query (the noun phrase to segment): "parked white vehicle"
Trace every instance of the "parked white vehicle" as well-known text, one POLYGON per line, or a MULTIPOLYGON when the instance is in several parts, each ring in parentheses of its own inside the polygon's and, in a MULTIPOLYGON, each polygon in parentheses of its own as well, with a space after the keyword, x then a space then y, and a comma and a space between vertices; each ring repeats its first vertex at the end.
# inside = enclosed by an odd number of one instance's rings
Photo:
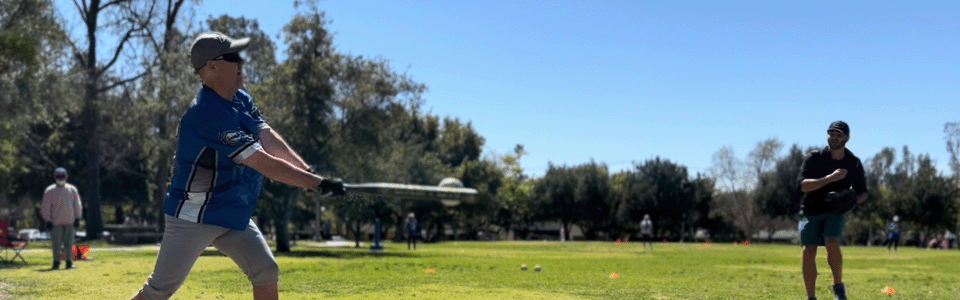
POLYGON ((39 229, 32 228, 30 229, 21 229, 18 233, 20 238, 26 240, 30 241, 39 240, 49 240, 49 233, 40 232, 39 229))

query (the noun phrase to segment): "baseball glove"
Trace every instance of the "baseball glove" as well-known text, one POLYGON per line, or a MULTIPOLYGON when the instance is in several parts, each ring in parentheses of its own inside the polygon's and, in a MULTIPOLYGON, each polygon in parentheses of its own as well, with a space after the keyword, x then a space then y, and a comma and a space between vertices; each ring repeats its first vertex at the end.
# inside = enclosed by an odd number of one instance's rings
POLYGON ((828 193, 826 200, 829 204, 831 213, 842 215, 852 210, 857 204, 857 193, 851 189, 845 189, 840 191, 833 191, 828 193))

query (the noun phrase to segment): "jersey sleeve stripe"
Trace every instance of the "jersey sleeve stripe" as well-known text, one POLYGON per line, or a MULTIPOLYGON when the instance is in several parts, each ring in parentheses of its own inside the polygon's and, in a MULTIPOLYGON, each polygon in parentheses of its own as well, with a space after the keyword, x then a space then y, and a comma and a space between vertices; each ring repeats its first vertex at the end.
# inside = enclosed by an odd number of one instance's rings
POLYGON ((252 142, 242 146, 228 156, 234 161, 239 164, 240 163, 251 155, 259 150, 264 150, 259 142, 252 142))

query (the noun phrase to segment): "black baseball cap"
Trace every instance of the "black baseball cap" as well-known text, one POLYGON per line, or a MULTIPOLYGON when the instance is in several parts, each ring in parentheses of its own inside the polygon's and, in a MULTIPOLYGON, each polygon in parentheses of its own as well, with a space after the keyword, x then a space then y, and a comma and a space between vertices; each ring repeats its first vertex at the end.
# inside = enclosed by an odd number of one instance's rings
POLYGON ((848 124, 843 121, 835 121, 830 124, 830 125, 827 131, 839 131, 843 133, 845 135, 849 135, 850 131, 848 124))
POLYGON ((249 46, 250 38, 233 39, 220 32, 207 32, 199 35, 194 41, 191 47, 191 63, 194 69, 199 69, 205 65, 207 61, 211 60, 225 54, 238 52, 243 50, 249 46))

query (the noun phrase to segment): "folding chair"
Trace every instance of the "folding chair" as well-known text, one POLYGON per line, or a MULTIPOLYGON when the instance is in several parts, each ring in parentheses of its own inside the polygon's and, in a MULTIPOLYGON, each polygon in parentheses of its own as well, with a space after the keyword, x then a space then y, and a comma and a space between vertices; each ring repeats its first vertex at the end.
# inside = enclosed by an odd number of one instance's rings
POLYGON ((0 221, 0 261, 7 262, 15 262, 18 257, 26 264, 27 263, 21 254, 21 252, 26 246, 28 242, 17 239, 15 241, 10 233, 9 225, 7 221, 0 221))

